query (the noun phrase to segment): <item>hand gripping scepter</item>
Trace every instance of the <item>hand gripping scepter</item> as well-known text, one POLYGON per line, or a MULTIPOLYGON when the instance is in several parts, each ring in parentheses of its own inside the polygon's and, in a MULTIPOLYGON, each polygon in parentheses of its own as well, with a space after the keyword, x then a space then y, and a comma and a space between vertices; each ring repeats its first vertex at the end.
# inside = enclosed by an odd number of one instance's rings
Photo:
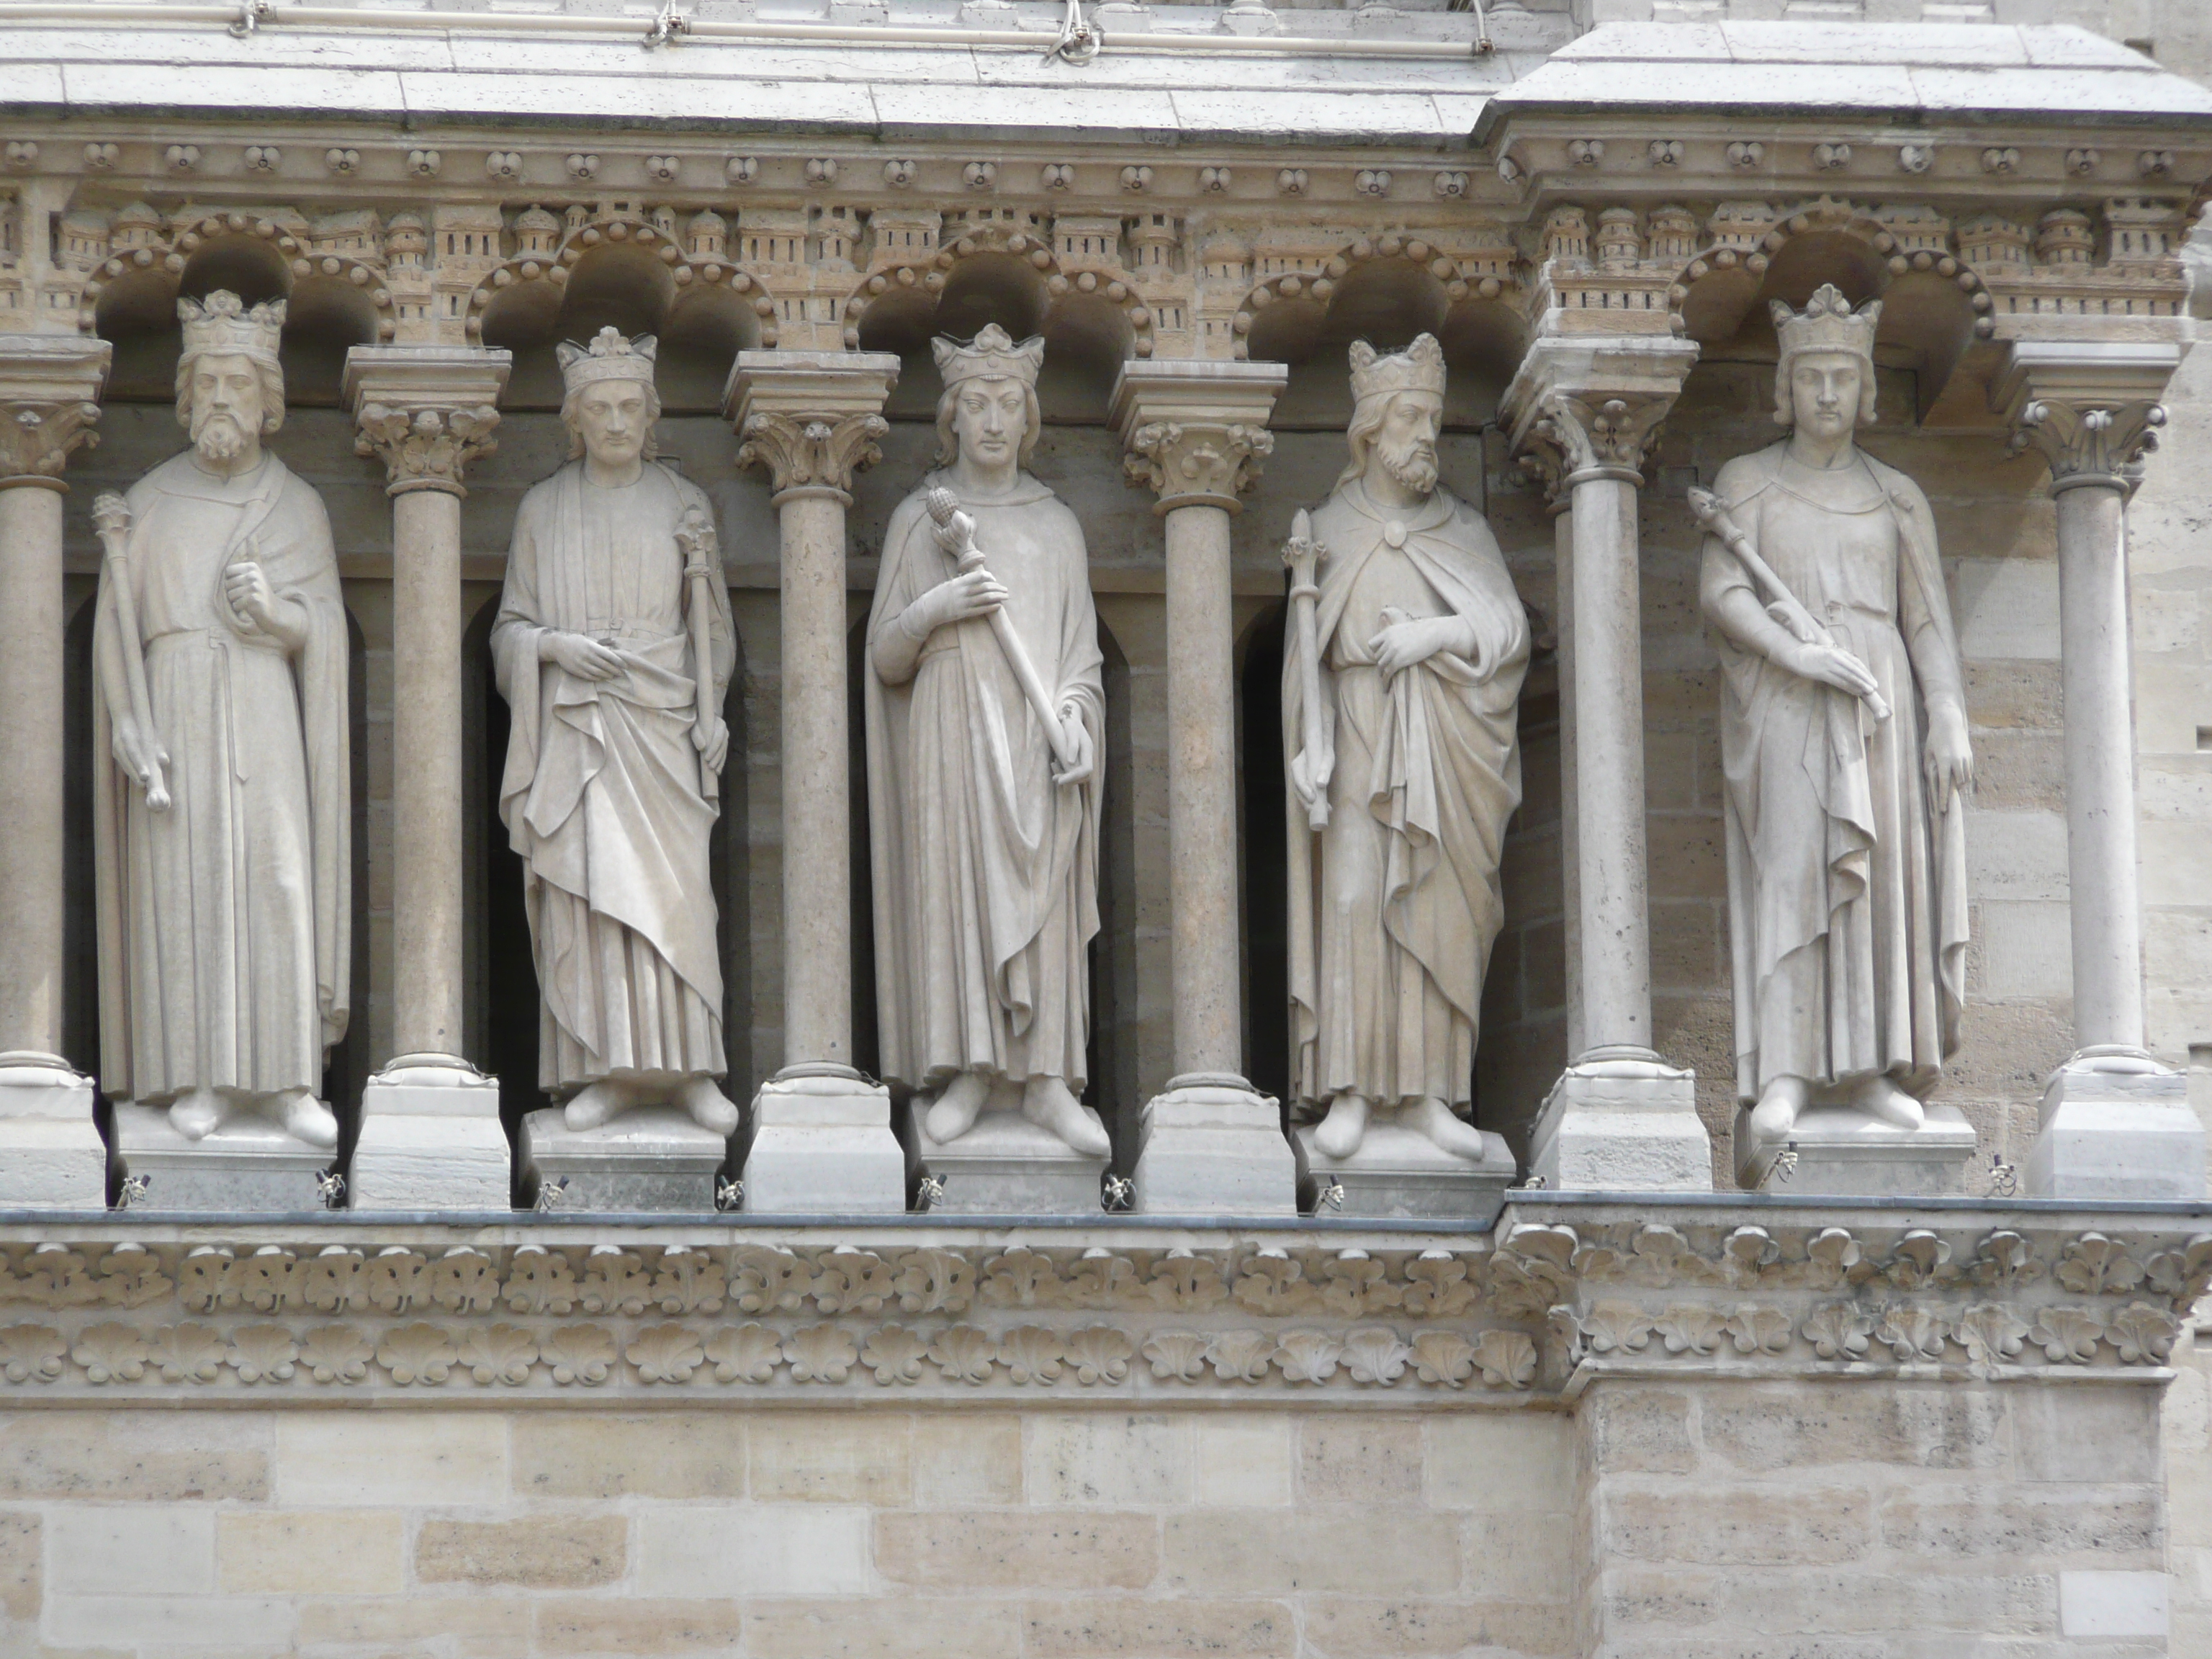
MULTIPOLYGON (((1078 758, 1024 645, 1002 605, 988 613, 993 631, 1015 678, 1042 724, 1060 771, 1073 769, 1078 758)), ((974 518, 960 509, 952 491, 940 487, 927 491, 924 503, 931 519, 946 536, 962 575, 983 567, 984 555, 974 540, 974 518)))
POLYGON ((93 518, 104 550, 115 606, 132 720, 148 749, 146 775, 140 779, 150 811, 166 811, 172 804, 161 769, 165 760, 154 725, 126 547, 132 517, 122 495, 110 492, 95 498, 93 518))
MULTIPOLYGON (((1769 614, 1802 643, 1840 649, 1832 633, 1805 608, 1754 550, 1747 534, 1735 522, 1716 494, 1694 485, 1688 490, 1688 501, 1694 516, 1735 554, 1765 595, 1769 614)), ((1893 711, 1877 690, 1864 694, 1863 701, 1877 721, 1887 721, 1893 711)))
POLYGON ((709 803, 719 799, 719 776, 708 762, 707 753, 717 717, 714 703, 710 625, 713 611, 712 583, 715 574, 712 560, 717 545, 713 525, 696 507, 687 509, 677 532, 677 542, 686 560, 685 574, 690 585, 689 623, 696 670, 695 732, 701 761, 702 798, 709 803))
POLYGON ((1328 787, 1333 770, 1333 756, 1324 756, 1324 718, 1321 706, 1316 617, 1318 564, 1328 555, 1325 546, 1311 538, 1310 515, 1303 508, 1295 514, 1291 535, 1282 556, 1292 575, 1290 596, 1295 626, 1295 645, 1302 684, 1304 749, 1314 798, 1308 808, 1310 828, 1316 832, 1325 828, 1329 816, 1328 787))

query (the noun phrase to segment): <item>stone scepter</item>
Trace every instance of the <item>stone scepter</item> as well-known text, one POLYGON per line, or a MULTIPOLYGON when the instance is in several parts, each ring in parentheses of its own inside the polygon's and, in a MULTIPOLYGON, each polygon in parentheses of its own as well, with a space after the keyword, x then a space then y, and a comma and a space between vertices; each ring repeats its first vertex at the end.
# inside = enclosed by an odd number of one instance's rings
POLYGON ((122 495, 109 491, 96 498, 93 517, 107 561, 115 602, 131 714, 148 746, 145 775, 140 778, 149 810, 165 811, 172 805, 162 769, 168 759, 155 734, 126 548, 132 517, 122 495))
POLYGON ((1282 557, 1292 574, 1290 597, 1295 621, 1295 651, 1304 689, 1303 733, 1312 794, 1308 808, 1310 828, 1316 832, 1326 829, 1329 816, 1328 787, 1333 770, 1334 755, 1328 751, 1325 718, 1320 698, 1320 678, 1316 606, 1319 593, 1316 580, 1317 567, 1327 556, 1327 549, 1312 538, 1310 514, 1303 507, 1296 513, 1282 557))
POLYGON ((685 574, 690 586, 689 625, 694 657, 696 687, 694 743, 700 750, 702 798, 709 803, 719 799, 719 776, 716 769, 708 763, 707 750, 713 740, 716 715, 713 685, 710 627, 713 610, 711 555, 715 545, 712 522, 695 507, 687 510, 677 532, 677 541, 686 559, 685 574))

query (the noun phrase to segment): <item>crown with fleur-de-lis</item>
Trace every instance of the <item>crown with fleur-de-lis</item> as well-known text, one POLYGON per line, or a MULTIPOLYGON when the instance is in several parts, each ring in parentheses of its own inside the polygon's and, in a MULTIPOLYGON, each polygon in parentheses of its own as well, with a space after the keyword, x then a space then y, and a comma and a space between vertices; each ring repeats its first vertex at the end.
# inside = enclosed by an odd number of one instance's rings
POLYGON ((627 339, 613 326, 605 326, 586 346, 563 341, 556 346, 556 361, 562 371, 566 389, 573 392, 587 385, 605 380, 627 379, 653 384, 657 356, 657 337, 647 333, 627 339))
POLYGON ((1352 386, 1355 404, 1375 396, 1419 390, 1442 396, 1445 389, 1446 370, 1442 349, 1435 336, 1424 332, 1402 352, 1380 355, 1367 341, 1356 341, 1350 349, 1352 386))
POLYGON ((217 289, 201 301, 181 297, 176 304, 184 338, 183 356, 186 361, 202 355, 238 355, 271 367, 278 366, 282 331, 286 317, 286 302, 280 298, 246 307, 238 294, 217 289))

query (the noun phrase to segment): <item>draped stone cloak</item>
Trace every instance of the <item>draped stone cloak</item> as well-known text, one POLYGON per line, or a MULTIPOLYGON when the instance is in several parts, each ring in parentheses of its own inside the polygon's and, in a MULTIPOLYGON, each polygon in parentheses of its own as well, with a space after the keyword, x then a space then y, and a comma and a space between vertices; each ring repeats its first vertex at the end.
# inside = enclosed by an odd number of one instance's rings
MULTIPOLYGON (((579 459, 530 489, 519 509, 492 645, 497 684, 512 708, 511 738, 500 789, 500 813, 525 867, 525 896, 541 992, 540 1085, 563 1093, 614 1074, 724 1075, 726 1071, 708 842, 719 807, 702 795, 701 759, 692 742, 696 679, 688 622, 690 593, 675 532, 687 507, 713 516, 704 493, 664 466, 647 462, 635 484, 611 489, 587 484, 579 459), (582 680, 538 654, 546 631, 575 632, 615 647, 623 671, 607 681, 582 680)), ((714 706, 720 709, 736 655, 726 588, 717 572, 708 623, 714 706)))
MULTIPOLYGON (((1783 584, 1872 671, 1893 714, 1878 723, 1851 695, 1789 672, 1715 632, 1724 673, 1721 728, 1738 1093, 1750 1102, 1777 1076, 1796 1075, 1820 1085, 1887 1073, 1909 1091, 1924 1095, 1958 1044, 1968 920, 1962 801, 1937 811, 1924 788, 1924 702, 1963 702, 1959 651, 1927 500, 1905 475, 1860 451, 1850 465, 1818 473, 1788 459, 1786 441, 1723 467, 1716 492, 1783 584)), ((1704 547, 1703 603, 1708 616, 1731 587, 1765 602, 1735 556, 1711 536, 1704 547)))
MULTIPOLYGON (((348 1026, 351 911, 347 624, 327 514, 319 495, 271 454, 243 477, 217 477, 186 451, 151 471, 128 494, 130 574, 154 725, 168 753, 169 809, 149 811, 143 789, 112 758, 112 718, 102 676, 94 673, 93 800, 103 1086, 110 1095, 156 1104, 201 1085, 252 1096, 320 1088, 328 1050, 348 1026), (276 594, 305 611, 307 642, 295 654, 229 607, 223 573, 240 553, 261 564, 276 594)), ((110 569, 103 568, 95 616, 95 659, 120 647, 110 569)))
POLYGON ((885 1079, 917 1089, 937 1086, 959 1071, 979 1070, 1014 1080, 1052 1075, 1079 1094, 1085 1085, 1090 1006, 1087 947, 1098 930, 1098 830, 1104 757, 1103 665, 1080 521, 1044 486, 1024 472, 1009 495, 960 503, 975 519, 975 543, 1010 595, 1004 606, 1056 709, 1073 703, 1090 733, 1098 764, 1088 781, 1062 787, 1053 781, 1050 738, 1017 682, 987 617, 945 626, 930 635, 910 680, 887 684, 874 666, 874 644, 916 598, 957 574, 957 562, 938 547, 921 496, 951 478, 935 472, 893 513, 867 628, 871 664, 864 676, 882 1072, 885 1079))
MULTIPOLYGON (((1432 1095, 1463 1112, 1470 1105, 1481 984, 1504 911, 1498 871, 1506 826, 1522 796, 1516 704, 1530 650, 1525 612, 1491 531, 1480 515, 1443 489, 1410 511, 1377 507, 1357 479, 1341 487, 1313 516, 1313 536, 1328 550, 1316 575, 1320 699, 1334 750, 1328 826, 1315 834, 1294 789, 1287 789, 1292 1092, 1303 1113, 1348 1090, 1385 1106, 1432 1095), (1444 651, 1385 680, 1370 647, 1385 604, 1418 617, 1455 615, 1507 641, 1496 660, 1477 661, 1444 651)), ((1292 622, 1282 679, 1285 755, 1304 748, 1304 688, 1292 622)))

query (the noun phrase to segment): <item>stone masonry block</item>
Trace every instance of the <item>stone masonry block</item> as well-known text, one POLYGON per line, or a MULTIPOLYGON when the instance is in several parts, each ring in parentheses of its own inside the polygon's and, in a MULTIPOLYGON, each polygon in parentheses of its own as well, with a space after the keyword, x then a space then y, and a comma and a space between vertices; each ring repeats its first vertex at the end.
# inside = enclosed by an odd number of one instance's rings
POLYGON ((1304 1628, 1312 1648, 1335 1659, 1427 1659, 1428 1656, 1504 1653, 1547 1659, 1568 1659, 1576 1653, 1572 1610, 1562 1602, 1406 1599, 1346 1599, 1319 1597, 1308 1601, 1304 1628))
POLYGON ((1425 1498, 1429 1509, 1476 1510, 1523 1515, 1563 1511, 1573 1504, 1575 1420, 1563 1414, 1459 1413, 1426 1416, 1423 1425, 1425 1437, 1425 1498))
POLYGON ((610 1498, 630 1496, 664 1498, 740 1498, 746 1492, 746 1422, 729 1413, 661 1413, 635 1417, 606 1416, 596 1412, 586 1414, 519 1414, 513 1427, 512 1481, 514 1493, 527 1498, 610 1498))
POLYGON ((1187 1416, 1101 1413, 1036 1414, 1025 1425, 1026 1489, 1030 1503, 1044 1506, 1167 1505, 1190 1501, 1193 1424, 1187 1416))
POLYGON ((410 1413, 373 1415, 357 1413, 304 1412, 283 1415, 276 1422, 277 1496, 286 1505, 440 1504, 499 1503, 508 1489, 507 1425, 491 1414, 410 1413))
POLYGON ((524 1659, 529 1651, 532 1603, 528 1598, 465 1592, 411 1595, 404 1598, 350 1598, 297 1601, 296 1638, 302 1655, 342 1654, 349 1656, 364 1650, 406 1654, 440 1653, 434 1644, 443 1644, 457 1659, 524 1659))
POLYGON ((1171 1515, 1164 1521, 1164 1586, 1185 1593, 1236 1594, 1325 1593, 1450 1595, 1460 1583, 1460 1528, 1453 1518, 1380 1510, 1362 1515, 1357 1525, 1346 1526, 1342 1516, 1291 1512, 1202 1509, 1171 1515))
POLYGON ((736 1506, 657 1506, 643 1512, 639 1522, 637 1589, 643 1595, 671 1597, 735 1596, 748 1595, 853 1595, 867 1589, 868 1511, 861 1507, 787 1504, 736 1506))
POLYGON ((1195 1423, 1196 1461, 1194 1482, 1198 1493, 1209 1504, 1256 1507, 1287 1504, 1292 1501, 1293 1425, 1279 1414, 1254 1413, 1229 1415, 1209 1414, 1195 1423))
POLYGON ((1023 1428, 1018 1415, 960 1413, 918 1417, 912 1430, 915 1502, 925 1505, 949 1507, 1022 1501, 1024 1488, 1023 1428))
POLYGON ((179 1634, 188 1632, 195 1653, 290 1654, 295 1610, 286 1598, 147 1594, 79 1596, 56 1594, 49 1600, 40 1633, 56 1647, 174 1653, 179 1634))
POLYGON ((1582 1404, 1576 1420, 1577 1431, 1587 1438, 1594 1467, 1602 1474, 1636 1473, 1687 1474, 1695 1466, 1697 1455, 1691 1438, 1689 1395, 1674 1390, 1614 1384, 1597 1389, 1582 1404))
POLYGON ((737 1604, 725 1601, 672 1601, 599 1596, 538 1599, 531 1607, 535 1653, 545 1659, 611 1659, 611 1656, 638 1656, 638 1659, 674 1659, 680 1655, 726 1655, 736 1651, 744 1625, 737 1604))
POLYGON ((280 1511, 225 1510, 216 1516, 216 1557, 219 1583, 224 1591, 378 1595, 399 1592, 404 1583, 404 1516, 400 1511, 280 1511))
POLYGON ((1899 1485, 1882 1497, 1879 1514, 1881 1541, 1890 1549, 1914 1555, 1930 1564, 1948 1559, 1990 1559, 2012 1571, 2032 1566, 2153 1566, 2160 1565, 2165 1540, 2160 1494, 2154 1486, 2069 1485, 2053 1489, 2017 1483, 1991 1482, 1960 1488, 1899 1485))
POLYGON ((2160 1478, 2160 1401, 2155 1389, 2145 1386, 2094 1389, 2050 1388, 2010 1390, 2015 1471, 2020 1478, 2045 1482, 2157 1482, 2160 1478))
POLYGON ((750 1492, 757 1500, 790 1500, 902 1505, 911 1500, 910 1425, 907 1419, 823 1413, 778 1413, 763 1415, 750 1426, 750 1492))
POLYGON ((1721 1390, 1698 1401, 1706 1455, 1721 1466, 1748 1474, 1858 1462, 1912 1468, 1982 1470, 2002 1468, 2007 1455, 2006 1396, 1992 1391, 1966 1391, 1944 1385, 1899 1383, 1879 1389, 1828 1387, 1809 1390, 1784 1385, 1721 1390))
POLYGON ((138 1594, 187 1595, 206 1594, 215 1589, 215 1511, 203 1505, 61 1508, 51 1514, 49 1584, 56 1595, 138 1594))
POLYGON ((1299 1425, 1298 1495, 1301 1504, 1418 1504, 1423 1493, 1424 1450, 1421 1422, 1414 1418, 1374 1418, 1364 1413, 1309 1417, 1299 1425))
POLYGON ((1016 1659, 1021 1650, 1021 1620, 1015 1605, 977 1601, 970 1597, 929 1597, 919 1599, 770 1600, 744 1602, 748 1659, 1016 1659))
POLYGON ((1297 1620, 1291 1605, 1279 1601, 1218 1601, 1197 1599, 1091 1596, 1072 1600, 1024 1602, 1021 1607, 1024 1647, 1028 1653, 1054 1655, 1054 1659, 1175 1659, 1175 1656, 1222 1656, 1224 1659, 1285 1659, 1297 1651, 1297 1620))
POLYGON ((416 1536, 414 1571, 419 1582, 514 1585, 532 1589, 583 1588, 617 1582, 625 1571, 628 1525, 621 1516, 538 1516, 514 1521, 479 1522, 434 1519, 423 1522, 416 1536))
POLYGON ((1566 1599, 1569 1592, 1559 1565, 1574 1559, 1579 1522, 1565 1512, 1538 1513, 1476 1512, 1464 1517, 1462 1538, 1462 1593, 1481 1601, 1529 1602, 1566 1599))
MULTIPOLYGON (((1032 1511, 1017 1512, 881 1513, 874 1518, 875 1566, 886 1579, 938 1592, 957 1591, 1143 1589, 1159 1574, 1161 1551, 1158 1524, 1151 1515, 1108 1511, 1032 1511)), ((1241 1587, 1223 1583, 1210 1588, 1231 1590, 1241 1587)))
POLYGON ((1601 1547, 1609 1554, 1630 1560, 1714 1565, 1829 1563, 1861 1559, 1868 1554, 1875 1542, 1872 1506, 1865 1492, 1856 1487, 1799 1485, 1786 1492, 1701 1482, 1688 1489, 1674 1486, 1605 1492, 1601 1547))
POLYGON ((37 1618, 41 1604, 43 1557, 43 1519, 33 1512, 9 1512, 0 1516, 0 1620, 29 1620, 37 1618))
POLYGON ((184 1501, 207 1498, 266 1500, 270 1488, 266 1424, 177 1413, 117 1413, 104 1419, 73 1413, 64 1414, 26 1414, 0 1421, 0 1500, 30 1499, 184 1501))

